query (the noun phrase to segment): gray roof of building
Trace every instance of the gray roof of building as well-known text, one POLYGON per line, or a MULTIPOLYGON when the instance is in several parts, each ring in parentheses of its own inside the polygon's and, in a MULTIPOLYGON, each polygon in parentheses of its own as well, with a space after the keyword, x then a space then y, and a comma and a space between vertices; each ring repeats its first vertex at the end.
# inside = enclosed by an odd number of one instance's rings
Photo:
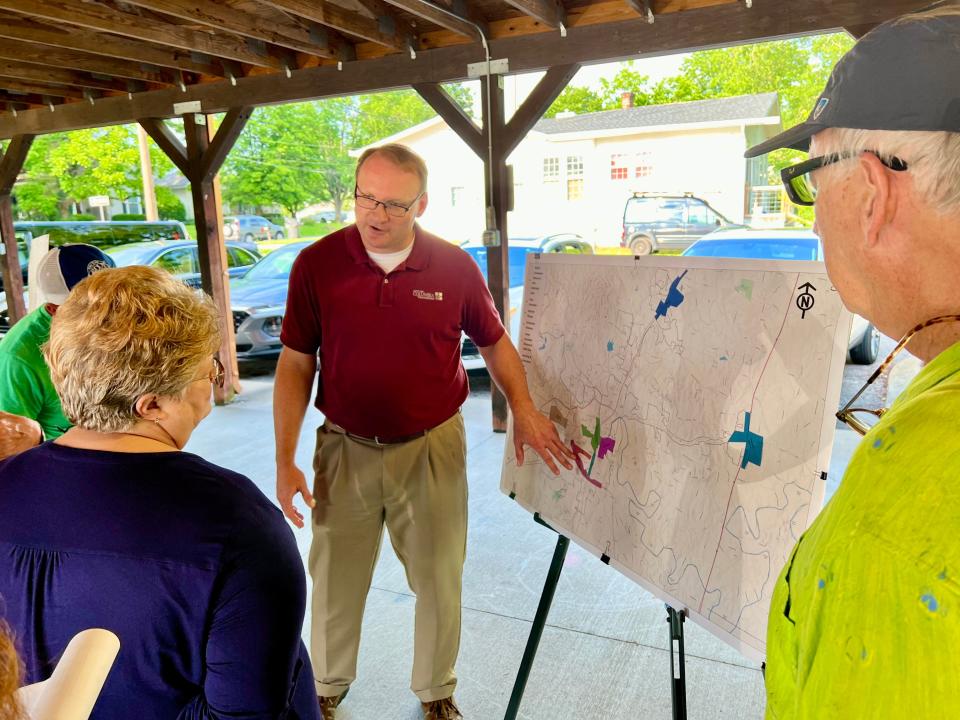
POLYGON ((562 118, 543 119, 534 126, 534 130, 548 134, 600 131, 738 120, 779 116, 778 93, 763 93, 706 100, 618 109, 562 118))

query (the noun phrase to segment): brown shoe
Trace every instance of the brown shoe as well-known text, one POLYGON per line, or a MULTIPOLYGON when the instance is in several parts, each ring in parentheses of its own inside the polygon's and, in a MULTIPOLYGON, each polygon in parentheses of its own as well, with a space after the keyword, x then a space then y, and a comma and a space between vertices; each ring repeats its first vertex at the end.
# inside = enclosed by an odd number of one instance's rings
POLYGON ((424 716, 424 720, 463 720, 463 717, 452 696, 443 699, 422 703, 424 716))
POLYGON ((348 690, 346 690, 338 696, 318 696, 318 701, 321 713, 322 720, 335 720, 336 709, 347 694, 348 690))

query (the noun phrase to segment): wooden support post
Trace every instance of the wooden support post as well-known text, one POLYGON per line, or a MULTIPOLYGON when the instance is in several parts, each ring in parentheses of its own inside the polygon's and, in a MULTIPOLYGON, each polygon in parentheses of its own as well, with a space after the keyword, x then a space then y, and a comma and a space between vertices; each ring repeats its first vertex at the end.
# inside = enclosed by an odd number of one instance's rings
MULTIPOLYGON (((489 151, 484 158, 485 186, 485 204, 500 235, 500 246, 487 247, 487 263, 488 285, 496 307, 508 331, 510 326, 509 275, 509 239, 507 217, 510 188, 508 170, 506 165, 504 93, 502 76, 495 76, 487 80, 481 79, 483 118, 483 134, 489 151)), ((491 387, 492 401, 492 425, 495 432, 506 432, 508 408, 506 398, 495 384, 491 387)))
POLYGON ((215 301, 220 318, 221 346, 218 354, 226 372, 223 389, 215 388, 216 404, 225 404, 241 391, 236 353, 236 342, 229 293, 229 279, 225 244, 222 232, 220 198, 216 185, 216 175, 250 116, 252 110, 247 107, 230 109, 215 133, 208 124, 211 117, 202 115, 184 115, 186 148, 161 120, 151 119, 140 122, 144 128, 190 181, 197 234, 202 288, 215 301))
POLYGON ((18 248, 14 230, 11 193, 17 177, 21 170, 33 141, 33 135, 18 135, 12 139, 5 153, 0 154, 0 232, 3 254, 2 271, 3 285, 7 302, 9 322, 11 326, 21 319, 27 312, 23 298, 23 285, 18 248))
MULTIPOLYGON (((509 123, 505 121, 503 85, 501 76, 481 79, 483 127, 479 128, 439 84, 414 84, 414 88, 422 97, 484 162, 486 206, 493 209, 493 219, 501 237, 501 245, 487 249, 488 282, 495 304, 506 327, 510 328, 509 305, 509 243, 507 223, 512 178, 505 161, 579 70, 578 63, 551 67, 512 117, 509 123)), ((506 431, 507 402, 495 385, 492 389, 493 429, 499 432, 506 431)))

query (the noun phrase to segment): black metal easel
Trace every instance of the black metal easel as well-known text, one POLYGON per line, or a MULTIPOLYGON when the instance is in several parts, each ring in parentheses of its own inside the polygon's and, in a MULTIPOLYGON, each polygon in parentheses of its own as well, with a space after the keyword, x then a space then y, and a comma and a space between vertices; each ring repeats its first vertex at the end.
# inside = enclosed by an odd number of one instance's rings
MULTIPOLYGON (((532 667, 569 546, 569 538, 558 533, 558 538, 544 586, 505 715, 503 720, 516 720, 532 667)), ((667 620, 670 626, 671 682, 671 692, 673 712, 673 720, 686 720, 685 660, 683 638, 683 624, 686 613, 683 609, 679 612, 667 604, 667 620)), ((539 513, 534 513, 533 517, 536 522, 556 532, 553 528, 542 519, 539 513)), ((600 560, 609 565, 609 557, 603 555, 600 560)))

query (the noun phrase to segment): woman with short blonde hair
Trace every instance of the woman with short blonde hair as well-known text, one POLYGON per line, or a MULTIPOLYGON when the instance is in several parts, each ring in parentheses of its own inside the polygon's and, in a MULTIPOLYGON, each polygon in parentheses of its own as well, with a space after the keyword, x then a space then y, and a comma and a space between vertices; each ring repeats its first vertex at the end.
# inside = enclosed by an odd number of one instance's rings
POLYGON ((45 355, 65 412, 75 426, 60 437, 0 463, 0 594, 6 601, 6 616, 21 644, 27 684, 46 679, 69 639, 88 626, 109 629, 121 639, 121 650, 93 712, 96 718, 169 717, 319 718, 311 667, 300 637, 305 606, 305 577, 297 546, 280 513, 247 478, 182 451, 195 427, 211 412, 211 385, 223 383, 223 368, 213 354, 219 345, 218 318, 212 302, 156 268, 129 267, 98 272, 77 285, 55 314, 45 355))

